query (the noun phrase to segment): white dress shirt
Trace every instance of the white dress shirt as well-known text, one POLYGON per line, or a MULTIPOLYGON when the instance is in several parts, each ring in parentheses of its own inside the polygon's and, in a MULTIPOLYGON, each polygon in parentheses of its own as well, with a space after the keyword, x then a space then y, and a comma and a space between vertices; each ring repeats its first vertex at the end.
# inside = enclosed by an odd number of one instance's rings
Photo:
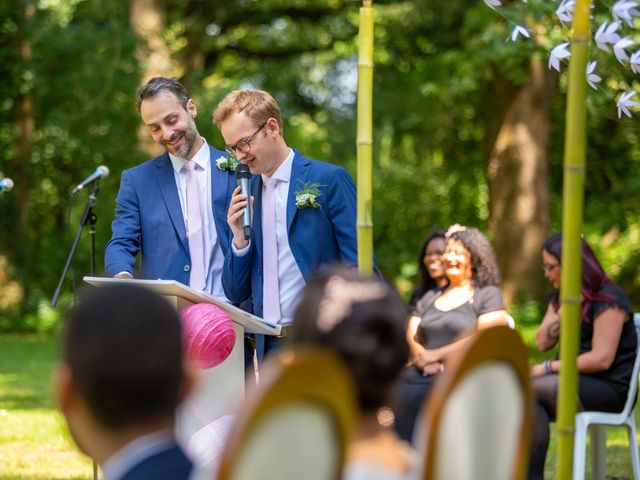
MULTIPOLYGON (((290 324, 293 319, 293 315, 303 289, 305 285, 305 281, 293 255, 288 241, 287 222, 287 201, 289 192, 293 159, 294 155, 293 150, 289 149, 289 154, 284 161, 273 174, 271 178, 279 179, 275 189, 276 223, 276 239, 278 251, 278 270, 281 320, 277 323, 284 324, 290 324)), ((241 256, 247 253, 251 244, 238 251, 232 244, 234 254, 241 256)), ((266 176, 262 175, 263 191, 266 187, 265 182, 266 176)), ((263 209, 265 202, 261 202, 263 209)))
MULTIPOLYGON (((203 137, 203 145, 190 161, 193 161, 196 165, 195 171, 200 192, 200 196, 203 206, 202 215, 203 219, 205 268, 206 276, 206 287, 204 291, 227 302, 222 285, 221 277, 224 264, 224 257, 218 237, 213 214, 211 175, 212 162, 210 158, 210 148, 203 137)), ((172 164, 185 225, 185 231, 188 231, 187 224, 187 194, 186 190, 188 173, 183 167, 185 159, 169 154, 172 164)))

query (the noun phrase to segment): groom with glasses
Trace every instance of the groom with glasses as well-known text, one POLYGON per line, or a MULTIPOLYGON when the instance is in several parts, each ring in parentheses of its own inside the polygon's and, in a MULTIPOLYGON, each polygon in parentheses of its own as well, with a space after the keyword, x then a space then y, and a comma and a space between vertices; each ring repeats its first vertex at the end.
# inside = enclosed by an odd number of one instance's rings
POLYGON ((233 91, 219 103, 212 118, 219 128, 226 144, 225 150, 247 165, 253 175, 251 182, 251 200, 236 188, 232 195, 227 218, 232 234, 231 248, 227 249, 222 281, 226 296, 234 303, 251 298, 254 314, 270 322, 286 325, 291 323, 294 309, 307 279, 321 266, 334 263, 357 265, 356 212, 356 192, 354 183, 347 171, 338 166, 310 159, 288 147, 284 139, 280 108, 274 98, 266 91, 233 91), (254 214, 250 240, 245 239, 242 227, 243 209, 252 200, 254 214))

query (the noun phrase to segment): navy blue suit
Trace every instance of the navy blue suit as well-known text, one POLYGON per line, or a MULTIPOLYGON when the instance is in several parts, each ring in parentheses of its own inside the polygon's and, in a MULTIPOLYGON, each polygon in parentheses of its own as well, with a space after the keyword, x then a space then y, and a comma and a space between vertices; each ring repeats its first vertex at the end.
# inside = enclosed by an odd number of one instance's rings
POLYGON ((193 469, 193 465, 191 461, 180 447, 174 443, 169 449, 157 453, 145 459, 126 472, 119 480, 188 480, 193 469))
MULTIPOLYGON (((139 272, 135 276, 140 278, 176 280, 188 286, 191 263, 187 236, 172 164, 168 154, 164 154, 123 172, 116 202, 115 218, 112 224, 113 234, 105 249, 105 265, 107 275, 112 276, 124 271, 134 274, 136 255, 141 252, 139 272)), ((228 248, 231 232, 226 220, 231 195, 236 185, 234 171, 221 170, 216 167, 215 160, 224 154, 209 145, 213 213, 216 229, 223 252, 228 248)))
MULTIPOLYGON (((290 248, 302 275, 306 281, 320 266, 337 262, 357 266, 356 210, 356 190, 352 179, 347 171, 335 165, 308 159, 296 151, 293 160, 287 205, 287 229, 290 248), (320 204, 320 208, 309 207, 301 209, 296 208, 295 199, 296 193, 304 184, 317 183, 322 194, 315 200, 320 204)), ((235 256, 229 244, 225 254, 225 267, 223 272, 222 281, 226 296, 234 303, 239 303, 252 296, 253 312, 258 316, 263 317, 262 232, 262 176, 256 175, 251 178, 251 192, 254 197, 254 217, 251 235, 250 251, 244 256, 235 256)))

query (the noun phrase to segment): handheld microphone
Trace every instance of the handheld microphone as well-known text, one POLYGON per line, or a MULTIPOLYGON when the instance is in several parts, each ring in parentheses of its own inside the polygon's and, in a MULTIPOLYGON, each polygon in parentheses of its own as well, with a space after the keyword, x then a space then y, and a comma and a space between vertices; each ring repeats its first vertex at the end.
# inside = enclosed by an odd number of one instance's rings
POLYGON ((247 204, 244 208, 244 214, 242 218, 242 223, 245 239, 249 241, 252 221, 250 185, 250 180, 251 174, 248 165, 241 163, 239 163, 236 168, 236 178, 238 186, 240 186, 242 194, 247 196, 247 204))
POLYGON ((107 166, 101 165, 89 176, 72 190, 71 195, 73 195, 92 183, 101 179, 109 175, 109 170, 107 166))
POLYGON ((2 180, 0 180, 0 192, 3 191, 10 191, 14 187, 14 183, 10 178, 6 178, 2 180))

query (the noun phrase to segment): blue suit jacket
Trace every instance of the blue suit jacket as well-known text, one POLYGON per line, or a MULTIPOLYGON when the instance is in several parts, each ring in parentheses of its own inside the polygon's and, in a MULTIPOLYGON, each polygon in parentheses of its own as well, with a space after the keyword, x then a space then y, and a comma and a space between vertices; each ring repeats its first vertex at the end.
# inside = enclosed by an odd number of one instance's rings
POLYGON ((190 476, 193 466, 191 461, 176 443, 170 449, 160 452, 145 459, 136 465, 123 475, 120 480, 188 480, 190 476))
MULTIPOLYGON (((141 251, 139 272, 135 276, 139 278, 176 280, 188 285, 191 265, 187 236, 172 164, 168 154, 164 154, 123 172, 116 202, 115 218, 112 224, 112 237, 105 248, 105 265, 107 275, 112 276, 124 270, 134 275, 136 256, 141 251)), ((209 146, 211 152, 212 198, 213 214, 218 237, 224 253, 228 246, 231 233, 226 220, 231 195, 236 185, 234 172, 217 169, 215 159, 225 154, 209 146)))
MULTIPOLYGON (((320 266, 338 262, 351 265, 357 265, 356 210, 356 191, 354 183, 348 172, 342 168, 334 165, 309 159, 295 151, 290 179, 287 206, 287 228, 290 248, 303 277, 306 281, 320 266), (297 209, 295 203, 295 194, 306 183, 319 183, 322 194, 317 198, 320 208, 297 209)), ((234 255, 229 242, 225 254, 225 265, 222 281, 226 296, 234 303, 239 303, 252 296, 253 314, 262 317, 263 313, 262 238, 261 217, 262 189, 263 183, 260 174, 251 179, 251 191, 254 198, 254 215, 251 236, 251 244, 249 252, 242 257, 234 255)))

